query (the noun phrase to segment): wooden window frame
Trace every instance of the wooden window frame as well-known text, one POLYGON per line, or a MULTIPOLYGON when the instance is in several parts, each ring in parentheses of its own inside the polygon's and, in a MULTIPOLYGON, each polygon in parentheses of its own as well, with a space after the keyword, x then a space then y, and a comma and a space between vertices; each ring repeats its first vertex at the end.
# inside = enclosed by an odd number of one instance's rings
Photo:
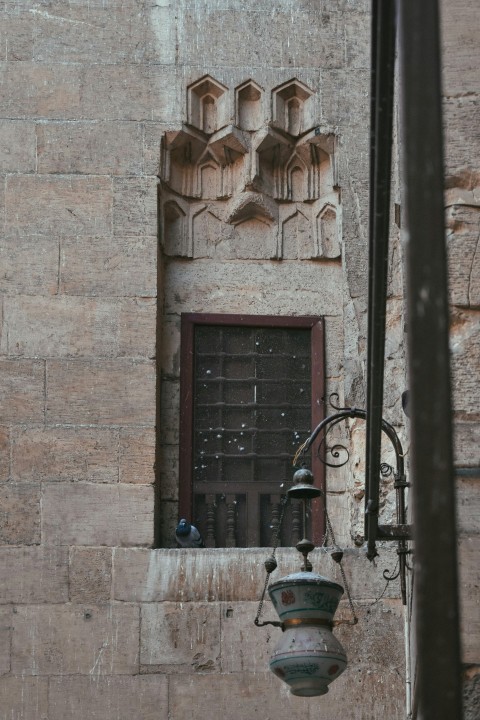
MULTIPOLYGON (((195 362, 195 327, 201 325, 235 326, 269 328, 301 329, 311 329, 311 428, 315 428, 325 417, 325 366, 324 319, 318 316, 283 316, 228 314, 182 313, 181 318, 180 394, 179 484, 179 516, 191 518, 193 503, 193 473, 194 399, 193 395, 195 362)), ((325 465, 318 456, 317 452, 313 451, 311 459, 315 485, 322 490, 322 495, 319 499, 312 501, 312 540, 317 545, 322 545, 325 532, 325 465)))

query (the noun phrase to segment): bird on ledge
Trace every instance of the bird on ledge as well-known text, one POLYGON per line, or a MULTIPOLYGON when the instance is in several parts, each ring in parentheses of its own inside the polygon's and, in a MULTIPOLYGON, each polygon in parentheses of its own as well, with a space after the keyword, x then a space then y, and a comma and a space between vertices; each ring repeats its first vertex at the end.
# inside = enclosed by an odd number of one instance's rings
POLYGON ((175 530, 176 541, 180 547, 187 548, 198 548, 205 547, 202 537, 197 528, 185 519, 181 519, 175 530))

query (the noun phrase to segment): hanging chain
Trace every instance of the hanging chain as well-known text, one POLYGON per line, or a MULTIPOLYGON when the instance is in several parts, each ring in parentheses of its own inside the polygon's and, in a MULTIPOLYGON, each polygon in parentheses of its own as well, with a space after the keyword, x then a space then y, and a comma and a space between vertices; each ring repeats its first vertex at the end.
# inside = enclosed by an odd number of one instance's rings
POLYGON ((276 569, 277 565, 275 554, 279 544, 282 524, 284 518, 286 506, 288 502, 289 497, 286 495, 281 498, 282 509, 277 527, 274 532, 272 553, 265 562, 266 576, 262 594, 259 603, 254 623, 257 626, 272 625, 277 626, 281 626, 281 623, 277 621, 268 621, 260 622, 260 618, 263 608, 266 593, 270 578, 271 573, 276 569))
POLYGON ((344 569, 342 565, 343 553, 337 545, 333 529, 327 510, 325 509, 326 522, 327 528, 324 538, 324 542, 325 546, 329 537, 331 538, 334 550, 331 554, 334 561, 338 564, 352 615, 352 620, 339 620, 334 622, 335 625, 346 624, 350 624, 354 625, 358 623, 358 618, 355 612, 349 586, 347 580, 344 569))
MULTIPOLYGON (((260 618, 264 604, 271 573, 276 569, 277 565, 275 554, 279 544, 282 524, 289 497, 285 496, 281 499, 282 507, 278 525, 275 531, 272 553, 265 562, 266 574, 265 582, 255 618, 254 623, 257 627, 268 625, 281 626, 283 623, 276 621, 266 621, 260 622, 260 618)), ((354 625, 358 623, 358 618, 355 612, 350 590, 342 563, 343 553, 337 545, 332 525, 326 509, 325 512, 327 529, 324 538, 324 544, 326 545, 329 538, 331 538, 334 549, 332 553, 332 557, 339 567, 352 616, 351 620, 341 620, 333 622, 335 625, 346 624, 354 625)))

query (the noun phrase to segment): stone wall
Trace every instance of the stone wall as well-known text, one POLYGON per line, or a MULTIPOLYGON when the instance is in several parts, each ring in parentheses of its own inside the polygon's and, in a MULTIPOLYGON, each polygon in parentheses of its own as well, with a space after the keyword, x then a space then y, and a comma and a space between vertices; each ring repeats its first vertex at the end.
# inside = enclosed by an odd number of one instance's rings
POLYGON ((459 541, 458 548, 460 582, 462 659, 464 664, 464 710, 466 720, 477 718, 480 708, 480 612, 479 585, 480 527, 476 510, 480 495, 480 466, 478 408, 479 351, 480 311, 480 265, 478 251, 480 232, 480 136, 478 132, 479 108, 478 74, 473 59, 480 32, 480 24, 474 3, 463 0, 457 5, 444 2, 442 21, 443 43, 443 87, 444 99, 447 244, 449 259, 451 318, 450 343, 452 363, 455 439, 455 462, 457 470, 457 502, 459 541))
MULTIPOLYGON (((404 718, 403 612, 396 584, 385 587, 381 570, 395 567, 395 550, 383 548, 378 568, 369 564, 355 544, 361 532, 363 429, 355 425, 341 432, 353 444, 349 466, 328 474, 328 506, 339 542, 350 547, 344 562, 361 624, 337 629, 352 664, 324 699, 298 700, 265 670, 275 631, 254 628, 252 622, 263 583, 263 552, 253 550, 153 551, 155 524, 166 545, 176 516, 178 444, 178 323, 180 312, 234 312, 326 315, 327 391, 339 393, 341 403, 363 406, 367 283, 369 3, 346 0, 260 2, 229 0, 6 0, 0 7, 2 93, 0 100, 1 243, 0 436, 0 720, 185 719, 195 710, 214 718, 317 716, 323 709, 331 719, 404 718), (227 121, 235 125, 235 91, 251 80, 264 90, 264 123, 271 119, 270 92, 295 79, 312 92, 311 125, 336 138, 336 182, 341 211, 340 257, 270 258, 260 254, 255 258, 172 257, 157 247, 161 140, 187 122, 187 89, 207 74, 231 92, 227 121), (164 503, 154 519, 155 458, 164 503)), ((458 397, 470 404, 458 407, 459 445, 470 466, 475 466, 475 387, 461 368, 476 342, 467 331, 475 317, 475 286, 466 255, 476 258, 471 206, 451 234, 451 248, 465 263, 452 287, 458 307, 458 397)), ((463 170, 470 164, 461 133, 473 143, 473 70, 466 53, 462 74, 452 60, 446 71, 455 87, 446 103, 450 119, 451 177, 453 224, 466 207, 456 190, 476 198, 463 170)), ((404 388, 402 290, 398 230, 393 224, 385 414, 402 432, 401 393, 404 388)), ((281 551, 281 571, 298 567, 292 553, 281 551)), ((334 576, 330 562, 316 550, 319 570, 334 576)), ((387 487, 383 508, 386 517, 393 512, 387 487)), ((470 5, 461 8, 467 26, 470 5)))

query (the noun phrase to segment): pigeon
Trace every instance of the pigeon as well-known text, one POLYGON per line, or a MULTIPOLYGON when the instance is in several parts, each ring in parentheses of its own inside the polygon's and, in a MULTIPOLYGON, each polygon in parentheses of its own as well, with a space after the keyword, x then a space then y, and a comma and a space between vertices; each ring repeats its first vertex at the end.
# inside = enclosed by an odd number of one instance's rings
POLYGON ((179 546, 185 548, 196 548, 205 547, 202 537, 197 528, 185 519, 181 519, 175 531, 176 539, 179 546))

